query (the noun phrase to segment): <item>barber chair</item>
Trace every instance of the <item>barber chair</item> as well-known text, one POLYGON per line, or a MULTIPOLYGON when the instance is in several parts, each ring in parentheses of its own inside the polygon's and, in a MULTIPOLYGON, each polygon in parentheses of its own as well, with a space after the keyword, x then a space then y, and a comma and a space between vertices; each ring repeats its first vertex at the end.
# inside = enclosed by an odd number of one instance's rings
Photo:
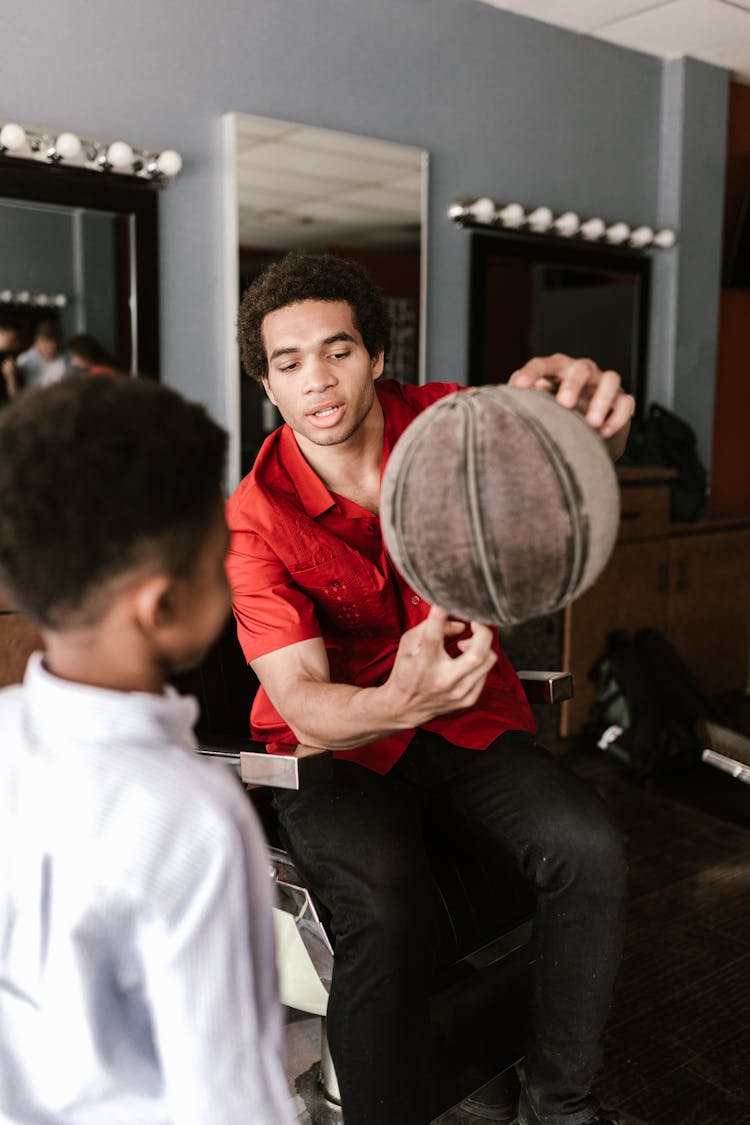
MULTIPOLYGON (((530 943, 534 905, 533 893, 518 875, 495 857, 462 848, 460 831, 451 832, 449 810, 436 810, 427 833, 439 943, 431 1005, 432 1026, 431 1111, 434 1119, 468 1098, 467 1105, 489 1121, 514 1120, 519 1083, 513 1065, 522 1057, 527 1028, 527 996, 533 957, 530 943)), ((268 838, 271 873, 276 882, 278 957, 281 999, 290 1008, 322 1017, 320 1083, 325 1098, 332 1107, 339 1103, 338 1087, 325 1036, 325 1011, 335 952, 323 911, 317 906, 280 842, 271 802, 273 787, 296 788, 314 784, 331 766, 330 752, 292 745, 289 755, 271 755, 247 736, 249 707, 258 682, 244 661, 232 620, 199 669, 174 679, 176 686, 197 696, 202 709, 197 729, 201 752, 227 761, 241 777, 260 816, 268 838)), ((558 703, 572 695, 572 675, 564 673, 520 672, 520 676, 531 703, 558 703)))

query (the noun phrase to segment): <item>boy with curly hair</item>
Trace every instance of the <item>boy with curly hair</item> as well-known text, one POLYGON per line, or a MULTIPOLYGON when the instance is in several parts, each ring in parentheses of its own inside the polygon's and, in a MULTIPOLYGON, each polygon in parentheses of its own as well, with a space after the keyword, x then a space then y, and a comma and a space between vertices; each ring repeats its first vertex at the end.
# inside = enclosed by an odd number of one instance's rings
POLYGON ((0 691, 0 1042, 0 1120, 119 1125, 286 1125, 293 1119, 280 1056, 281 1025, 276 990, 270 893, 262 836, 246 797, 230 773, 195 754, 196 703, 165 684, 169 672, 198 662, 227 619, 229 594, 224 568, 227 539, 221 488, 226 436, 201 408, 158 384, 73 377, 20 397, 0 417, 0 588, 7 601, 39 626, 46 650, 31 656, 23 684, 0 691))

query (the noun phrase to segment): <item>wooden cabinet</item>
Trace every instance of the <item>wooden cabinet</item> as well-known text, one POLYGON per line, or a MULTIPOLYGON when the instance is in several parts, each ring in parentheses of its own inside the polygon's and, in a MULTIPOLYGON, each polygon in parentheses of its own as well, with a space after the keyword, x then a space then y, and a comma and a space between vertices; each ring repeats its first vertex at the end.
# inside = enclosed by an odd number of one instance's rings
POLYGON ((609 562, 596 584, 565 609, 561 664, 575 676, 575 698, 561 706, 560 735, 564 737, 579 733, 589 718, 595 698, 595 686, 589 675, 592 666, 605 650, 607 635, 614 630, 634 631, 647 626, 662 631, 705 690, 713 694, 745 689, 750 668, 750 518, 709 520, 694 524, 670 525, 668 517, 670 472, 627 470, 621 473, 622 516, 619 539, 609 562))
POLYGON ((0 687, 20 682, 23 676, 27 660, 32 651, 42 648, 42 638, 35 626, 19 615, 14 613, 0 599, 0 687))
POLYGON ((690 534, 671 535, 668 545, 669 576, 666 631, 668 638, 705 690, 712 694, 743 689, 748 686, 748 658, 750 654, 750 526, 729 528, 705 528, 690 534))

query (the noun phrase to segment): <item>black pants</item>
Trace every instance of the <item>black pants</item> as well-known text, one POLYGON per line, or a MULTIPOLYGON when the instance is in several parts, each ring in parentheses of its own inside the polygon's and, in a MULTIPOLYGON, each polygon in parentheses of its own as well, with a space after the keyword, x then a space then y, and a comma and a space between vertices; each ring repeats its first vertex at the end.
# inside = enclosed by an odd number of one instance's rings
POLYGON ((510 856, 537 891, 535 988, 532 1000, 532 1036, 526 1052, 527 1091, 539 1116, 550 1125, 582 1125, 595 1112, 589 1089, 600 1060, 600 1043, 622 950, 626 872, 623 841, 596 792, 523 732, 506 732, 485 751, 461 749, 426 731, 419 731, 405 755, 385 778, 344 759, 335 759, 332 780, 297 793, 278 791, 276 801, 285 841, 313 893, 329 913, 335 941, 334 971, 328 1010, 329 1041, 341 1091, 346 1125, 428 1125, 428 996, 432 967, 432 921, 429 874, 422 833, 424 809, 431 800, 450 801, 477 829, 483 850, 490 842, 510 856))

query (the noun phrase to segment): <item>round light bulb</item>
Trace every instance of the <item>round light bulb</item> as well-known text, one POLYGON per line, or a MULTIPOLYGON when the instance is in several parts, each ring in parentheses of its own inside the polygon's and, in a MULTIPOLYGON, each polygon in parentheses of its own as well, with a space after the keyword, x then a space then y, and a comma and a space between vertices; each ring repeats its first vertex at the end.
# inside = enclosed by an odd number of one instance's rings
POLYGON ((630 236, 629 241, 630 245, 636 248, 642 248, 650 244, 653 240, 654 236, 654 232, 652 228, 646 225, 642 225, 632 230, 630 236))
POLYGON ((596 217, 587 220, 580 226, 580 233, 584 239, 592 241, 600 239, 604 234, 606 229, 606 225, 602 219, 596 217))
POLYGON ((20 304, 26 304, 30 303, 31 295, 29 291, 24 290, 16 293, 16 302, 20 304))
POLYGON ((656 233, 653 240, 654 245, 664 249, 672 248, 676 242, 676 234, 673 230, 667 229, 663 229, 656 233))
POLYGON ((174 177, 180 172, 183 163, 182 158, 178 152, 168 149, 160 153, 157 159, 157 167, 159 172, 163 175, 169 177, 174 177))
POLYGON ((574 211, 566 211, 559 215, 555 221, 554 226, 558 233, 564 237, 572 237, 579 232, 581 224, 579 216, 574 211))
POLYGON ((548 207, 544 206, 540 206, 531 211, 527 218, 527 225, 534 231, 538 233, 542 233, 550 229, 554 220, 553 211, 548 207))
POLYGON ((499 211, 498 216, 503 226, 513 229, 520 227, 525 221, 525 212, 523 206, 517 203, 512 202, 507 204, 499 211))
POLYGON ((24 147, 26 140, 26 134, 23 128, 19 125, 10 121, 0 129, 0 144, 9 151, 16 151, 24 147))
POLYGON ((69 132, 63 132, 57 138, 55 145, 56 150, 60 157, 64 159, 73 159, 80 154, 82 147, 80 139, 75 133, 69 132))
POLYGON ((449 206, 447 214, 450 219, 455 220, 462 218, 467 214, 467 208, 465 204, 458 202, 454 202, 449 206))
POLYGON ((481 197, 474 202, 468 209, 477 222, 488 224, 491 223, 495 216, 495 203, 490 197, 481 197))
POLYGON ((106 155, 107 162, 114 168, 124 168, 132 163, 134 156, 132 148, 127 142, 117 141, 109 145, 106 155))
POLYGON ((616 222, 606 229, 606 240, 615 245, 620 244, 628 239, 630 235, 630 227, 625 222, 616 222))

